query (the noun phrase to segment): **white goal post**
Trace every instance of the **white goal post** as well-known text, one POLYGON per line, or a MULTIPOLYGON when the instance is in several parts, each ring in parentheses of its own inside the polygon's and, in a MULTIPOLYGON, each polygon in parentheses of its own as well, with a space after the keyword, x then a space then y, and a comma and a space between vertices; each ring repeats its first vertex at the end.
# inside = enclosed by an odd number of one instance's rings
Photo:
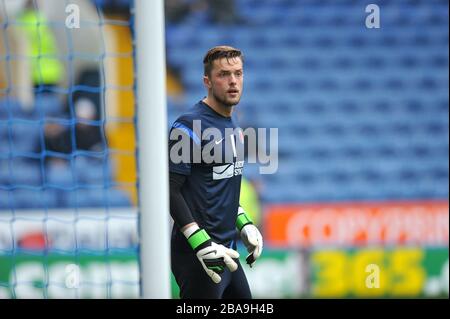
POLYGON ((164 0, 135 0, 136 62, 137 81, 138 139, 139 191, 140 204, 139 229, 141 242, 140 251, 141 293, 141 298, 170 298, 170 265, 169 242, 169 201, 167 139, 167 126, 165 74, 164 0))

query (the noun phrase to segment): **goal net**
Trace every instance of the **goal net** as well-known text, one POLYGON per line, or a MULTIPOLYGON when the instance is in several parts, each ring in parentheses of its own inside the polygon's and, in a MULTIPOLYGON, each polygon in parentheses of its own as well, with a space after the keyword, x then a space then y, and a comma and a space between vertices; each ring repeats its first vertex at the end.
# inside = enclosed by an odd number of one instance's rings
POLYGON ((139 285, 135 143, 135 99, 133 61, 133 28, 132 1, 44 0, 23 1, 17 0, 0 0, 0 287, 0 298, 139 298, 139 285))

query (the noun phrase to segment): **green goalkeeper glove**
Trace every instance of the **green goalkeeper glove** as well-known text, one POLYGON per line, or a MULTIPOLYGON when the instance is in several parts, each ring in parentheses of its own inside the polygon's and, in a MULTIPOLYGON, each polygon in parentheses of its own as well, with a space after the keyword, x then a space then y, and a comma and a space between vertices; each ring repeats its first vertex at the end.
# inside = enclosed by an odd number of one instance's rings
POLYGON ((219 274, 223 273, 226 266, 231 272, 236 271, 238 267, 237 263, 232 258, 239 258, 239 253, 234 250, 212 241, 210 237, 204 229, 200 229, 197 225, 193 225, 184 230, 183 232, 193 250, 195 251, 196 255, 205 271, 215 284, 220 283, 221 279, 219 274))
POLYGON ((248 216, 242 207, 239 207, 238 213, 236 221, 236 226, 240 232, 240 236, 249 253, 246 259, 247 264, 249 264, 251 268, 254 263, 260 256, 262 252, 263 248, 263 241, 262 236, 257 227, 253 223, 248 216))

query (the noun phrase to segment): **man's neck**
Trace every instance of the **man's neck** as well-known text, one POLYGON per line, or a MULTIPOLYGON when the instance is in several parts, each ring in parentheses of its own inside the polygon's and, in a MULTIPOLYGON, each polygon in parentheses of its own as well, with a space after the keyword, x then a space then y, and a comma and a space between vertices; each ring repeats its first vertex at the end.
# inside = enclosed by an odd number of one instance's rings
POLYGON ((234 109, 234 106, 230 107, 229 106, 225 106, 220 103, 215 99, 210 97, 210 96, 205 97, 202 101, 210 107, 215 111, 221 115, 225 117, 231 117, 232 114, 234 109))

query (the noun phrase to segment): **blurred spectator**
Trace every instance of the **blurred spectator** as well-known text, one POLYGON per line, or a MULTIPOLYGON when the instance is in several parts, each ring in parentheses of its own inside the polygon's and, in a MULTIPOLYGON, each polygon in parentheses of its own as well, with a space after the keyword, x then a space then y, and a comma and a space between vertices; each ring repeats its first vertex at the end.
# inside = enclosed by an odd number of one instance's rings
POLYGON ((52 87, 58 85, 62 79, 64 74, 63 66, 58 57, 58 50, 55 37, 51 29, 45 16, 41 14, 35 6, 33 1, 29 0, 26 5, 23 12, 19 14, 17 21, 21 24, 21 28, 27 36, 29 51, 27 56, 31 57, 32 78, 34 86, 41 93, 51 91, 52 87))
POLYGON ((203 0, 206 4, 208 8, 208 13, 212 22, 219 24, 239 24, 245 21, 237 15, 236 9, 234 0, 203 0))
MULTIPOLYGON (((101 106, 100 97, 101 82, 99 70, 94 68, 88 68, 81 71, 79 75, 75 84, 75 90, 72 97, 74 105, 76 105, 79 99, 86 99, 90 100, 93 104, 95 108, 95 115, 90 119, 94 120, 98 120, 100 115, 101 106), (89 88, 90 90, 86 89, 89 88)), ((67 112, 71 113, 70 112, 70 105, 67 105, 67 112)))
POLYGON ((196 12, 207 12, 208 16, 212 23, 223 24, 233 24, 242 23, 243 19, 238 16, 236 12, 234 0, 165 0, 165 15, 166 19, 169 23, 176 24, 181 23, 192 14, 196 12))
POLYGON ((104 147, 105 147, 102 136, 102 133, 99 125, 94 125, 87 122, 97 120, 98 116, 95 104, 89 99, 85 98, 81 98, 76 101, 75 106, 75 114, 77 119, 76 130, 75 128, 76 136, 76 149, 82 150, 103 151, 104 147))
MULTIPOLYGON (((74 105, 76 119, 75 130, 75 138, 72 139, 73 134, 71 128, 58 123, 49 123, 45 125, 44 132, 44 150, 49 151, 67 154, 71 153, 76 150, 97 151, 103 151, 105 147, 105 143, 100 126, 92 123, 97 117, 97 113, 95 105, 90 99, 84 98, 79 98, 74 105)), ((38 153, 42 151, 42 147, 40 141, 39 141, 37 149, 38 153)))
POLYGON ((165 8, 165 15, 166 19, 169 23, 176 24, 182 22, 191 12, 193 8, 192 7, 192 1, 180 0, 167 0, 164 2, 165 8))
MULTIPOLYGON (((56 123, 47 123, 44 128, 44 138, 45 150, 54 152, 63 153, 67 154, 71 152, 72 148, 69 130, 64 126, 60 124, 56 123)), ((41 151, 39 142, 39 152, 41 151)))

